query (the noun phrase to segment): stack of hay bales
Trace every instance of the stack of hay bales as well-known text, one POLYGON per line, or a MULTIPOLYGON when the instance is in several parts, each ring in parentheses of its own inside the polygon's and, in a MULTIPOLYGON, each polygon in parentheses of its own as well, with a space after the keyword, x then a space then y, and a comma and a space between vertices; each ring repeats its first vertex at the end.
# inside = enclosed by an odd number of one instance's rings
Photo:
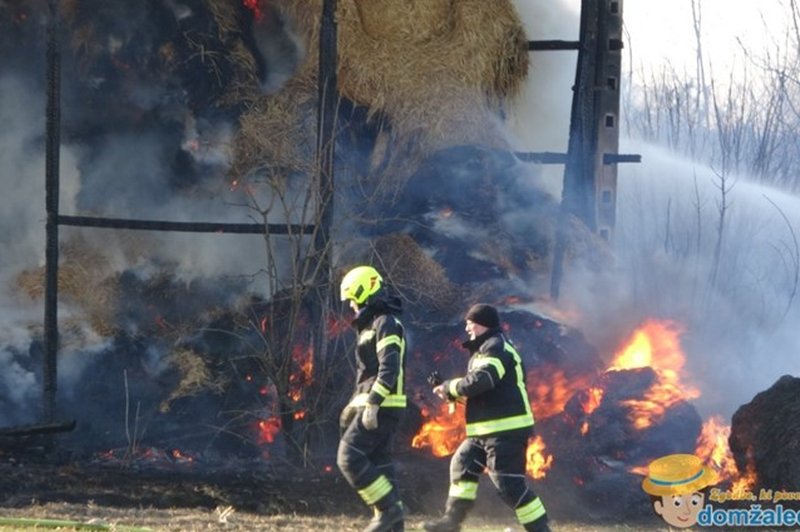
MULTIPOLYGON (((391 130, 391 151, 406 155, 391 168, 402 178, 413 172, 414 163, 437 150, 456 145, 471 144, 500 148, 508 147, 498 123, 503 101, 517 94, 528 72, 527 38, 510 0, 339 0, 337 16, 338 32, 338 86, 342 96, 368 109, 369 115, 385 117, 391 130)), ((274 4, 301 38, 306 54, 294 77, 276 93, 259 97, 242 119, 242 129, 236 141, 233 174, 237 177, 269 168, 303 169, 303 161, 314 154, 307 149, 314 146, 319 34, 322 0, 277 0, 274 4)))

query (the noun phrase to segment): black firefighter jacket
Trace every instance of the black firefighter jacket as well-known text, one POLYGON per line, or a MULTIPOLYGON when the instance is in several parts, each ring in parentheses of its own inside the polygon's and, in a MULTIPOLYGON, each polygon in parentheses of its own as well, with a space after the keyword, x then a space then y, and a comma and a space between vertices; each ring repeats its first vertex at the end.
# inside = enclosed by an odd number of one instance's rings
POLYGON ((472 353, 469 360, 467 375, 446 381, 444 385, 451 400, 461 400, 466 398, 466 437, 484 437, 499 433, 533 426, 534 420, 527 392, 524 366, 521 357, 499 328, 494 328, 473 340, 461 344, 472 353))
POLYGON ((353 322, 358 334, 356 353, 357 372, 355 393, 348 405, 353 406, 364 406, 368 403, 377 404, 384 408, 405 408, 407 401, 404 388, 405 372, 405 339, 403 326, 396 316, 402 310, 399 298, 387 298, 375 302, 363 309, 353 322))

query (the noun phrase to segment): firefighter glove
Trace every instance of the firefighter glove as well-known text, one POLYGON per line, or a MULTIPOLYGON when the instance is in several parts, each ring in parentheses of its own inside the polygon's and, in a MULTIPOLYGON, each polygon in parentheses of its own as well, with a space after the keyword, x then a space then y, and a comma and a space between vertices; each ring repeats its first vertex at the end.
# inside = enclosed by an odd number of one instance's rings
POLYGON ((373 404, 368 404, 365 408, 362 414, 362 423, 367 430, 374 430, 378 428, 378 419, 379 405, 373 404))
POLYGON ((357 411, 357 407, 350 405, 346 405, 342 411, 339 418, 339 424, 341 429, 343 430, 347 428, 355 418, 357 411))

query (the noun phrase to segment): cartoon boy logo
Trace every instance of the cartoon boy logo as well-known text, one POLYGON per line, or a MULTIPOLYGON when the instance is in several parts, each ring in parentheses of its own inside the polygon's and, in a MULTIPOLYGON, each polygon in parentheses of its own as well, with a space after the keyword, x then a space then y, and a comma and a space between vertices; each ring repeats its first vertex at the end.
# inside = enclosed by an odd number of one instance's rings
POLYGON ((688 454, 672 454, 657 459, 649 464, 647 477, 643 480, 642 487, 645 492, 651 495, 655 512, 669 525, 678 528, 687 528, 696 524, 699 512, 703 507, 705 495, 701 490, 717 482, 717 475, 713 470, 705 466, 698 457, 688 454))

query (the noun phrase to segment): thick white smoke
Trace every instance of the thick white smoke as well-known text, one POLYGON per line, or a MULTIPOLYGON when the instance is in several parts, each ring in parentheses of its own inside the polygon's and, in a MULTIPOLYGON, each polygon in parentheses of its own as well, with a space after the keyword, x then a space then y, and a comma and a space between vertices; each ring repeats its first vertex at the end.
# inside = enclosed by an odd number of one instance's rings
MULTIPOLYGON (((800 198, 751 183, 746 176, 727 176, 728 198, 719 257, 715 259, 720 213, 720 177, 714 169, 672 155, 663 149, 634 139, 620 139, 620 153, 641 153, 641 164, 619 164, 617 223, 614 246, 615 268, 605 272, 568 271, 562 283, 559 305, 581 317, 577 325, 605 356, 612 356, 622 340, 647 318, 670 319, 684 326, 683 347, 687 357, 687 369, 704 394, 695 403, 703 415, 728 415, 784 374, 796 372, 795 360, 800 349, 800 336, 794 331, 800 318, 797 290, 798 255, 797 240, 800 236, 800 198)), ((566 151, 576 52, 532 52, 532 71, 523 100, 516 103, 512 124, 526 151, 566 151)), ((578 39, 580 1, 566 0, 556 3, 539 0, 518 0, 515 4, 526 25, 529 39, 578 39)), ((555 190, 563 178, 563 167, 550 171, 555 190)), ((636 50, 625 49, 624 62, 641 60, 636 50)))

